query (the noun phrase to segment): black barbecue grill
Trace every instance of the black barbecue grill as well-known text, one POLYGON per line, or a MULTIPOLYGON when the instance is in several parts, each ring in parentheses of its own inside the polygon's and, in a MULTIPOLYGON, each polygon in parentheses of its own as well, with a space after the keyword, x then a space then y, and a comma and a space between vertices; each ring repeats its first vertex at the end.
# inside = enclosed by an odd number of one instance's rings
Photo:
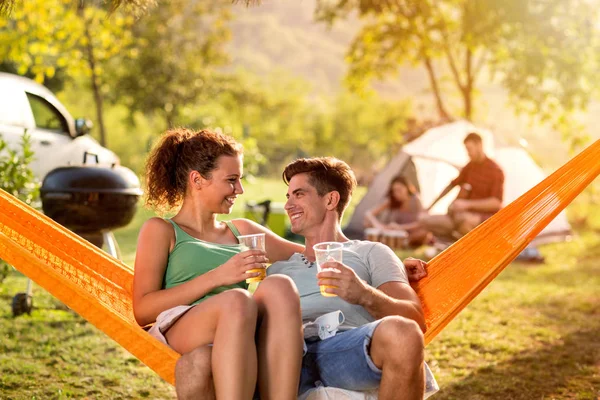
MULTIPOLYGON (((114 258, 119 258, 118 246, 111 231, 127 225, 134 217, 138 201, 142 194, 139 179, 130 169, 115 164, 107 165, 99 164, 97 155, 85 151, 82 165, 77 166, 71 165, 57 168, 49 172, 44 179, 40 191, 43 211, 49 217, 99 247, 106 244, 107 250, 114 258), (95 157, 95 163, 87 163, 89 157, 95 157)), ((14 317, 32 310, 31 282, 28 281, 26 293, 19 293, 13 299, 12 308, 14 317)))
POLYGON ((100 165, 96 154, 96 164, 86 164, 88 153, 85 152, 83 166, 68 166, 56 168, 48 173, 43 181, 40 191, 43 210, 46 215, 62 225, 79 234, 92 234, 125 226, 131 221, 136 211, 137 203, 142 192, 138 178, 130 169, 114 164, 107 166, 100 165))

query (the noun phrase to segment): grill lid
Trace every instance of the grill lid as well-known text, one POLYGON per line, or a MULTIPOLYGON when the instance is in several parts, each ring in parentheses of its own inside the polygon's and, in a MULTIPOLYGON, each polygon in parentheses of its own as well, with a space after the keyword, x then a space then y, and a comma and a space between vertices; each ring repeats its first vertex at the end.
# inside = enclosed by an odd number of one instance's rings
MULTIPOLYGON (((115 193, 141 196, 142 192, 139 180, 135 173, 126 167, 114 164, 106 166, 97 163, 95 164, 86 164, 79 166, 68 166, 56 168, 48 173, 44 179, 40 190, 42 195, 52 193, 115 193)), ((84 162, 86 158, 87 152, 84 156, 84 162)))

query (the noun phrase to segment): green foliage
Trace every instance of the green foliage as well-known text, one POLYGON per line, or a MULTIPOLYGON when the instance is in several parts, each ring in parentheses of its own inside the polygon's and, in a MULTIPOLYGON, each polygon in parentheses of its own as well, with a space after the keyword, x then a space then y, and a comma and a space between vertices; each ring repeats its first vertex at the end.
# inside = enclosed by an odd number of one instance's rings
MULTIPOLYGON (((44 80, 44 86, 54 93, 63 90, 66 82, 69 78, 66 76, 64 68, 57 68, 53 77, 50 79, 47 75, 44 80)), ((3 61, 5 62, 0 62, 0 71, 9 73, 14 74, 18 74, 18 69, 16 64, 8 61, 3 61)), ((31 79, 35 79, 35 74, 27 72, 21 76, 24 76, 31 79)))
MULTIPOLYGON (((348 161, 356 170, 360 177, 370 176, 375 168, 382 166, 397 149, 401 142, 406 120, 411 116, 410 103, 385 101, 375 96, 364 98, 348 93, 331 96, 310 97, 310 86, 304 81, 278 71, 263 78, 243 71, 236 71, 221 81, 222 91, 201 102, 181 103, 176 124, 198 129, 208 128, 231 135, 243 144, 245 151, 245 175, 279 176, 285 164, 298 157, 324 155, 334 155, 348 161)), ((145 159, 151 146, 163 131, 164 119, 163 113, 144 114, 138 111, 131 114, 127 107, 119 104, 106 108, 108 137, 112 149, 118 154, 123 164, 142 174, 145 159)), ((92 104, 91 96, 81 94, 76 85, 68 85, 65 91, 58 96, 78 115, 82 115, 92 104)))
MULTIPOLYGON (((29 165, 34 159, 34 154, 31 148, 31 137, 26 131, 22 138, 21 146, 20 150, 8 148, 7 144, 0 135, 0 188, 23 201, 29 205, 34 206, 38 206, 39 198, 39 190, 40 186, 35 177, 29 165)), ((4 280, 11 268, 4 262, 0 259, 0 283, 4 280)))
POLYGON ((88 2, 82 3, 81 7, 71 0, 57 0, 53 1, 34 0, 21 2, 9 16, 0 17, 0 60, 13 62, 19 74, 33 76, 36 81, 42 83, 46 77, 52 78, 58 69, 64 69, 66 74, 71 77, 91 75, 88 50, 88 44, 92 45, 98 73, 102 74, 104 63, 121 52, 122 48, 131 41, 129 30, 135 19, 124 11, 109 15, 105 9, 88 2), (91 44, 85 29, 93 33, 91 44))
POLYGON ((317 155, 332 155, 347 161, 356 171, 359 176, 365 175, 369 176, 385 165, 390 158, 397 153, 402 142, 402 134, 406 128, 406 122, 412 113, 408 102, 396 102, 386 101, 374 96, 363 98, 357 95, 349 93, 342 93, 332 99, 324 115, 315 121, 312 128, 315 136, 313 152, 322 153, 317 155))
POLYGON ((111 15, 102 3, 65 0, 50 1, 32 0, 23 3, 21 7, 16 7, 10 17, 0 17, 0 59, 15 67, 18 74, 31 76, 41 84, 46 78, 53 79, 58 71, 70 77, 84 77, 88 79, 88 85, 94 92, 97 122, 100 132, 101 145, 106 145, 103 113, 102 108, 104 94, 110 90, 109 81, 105 72, 108 61, 121 54, 131 40, 131 26, 134 21, 134 17, 124 10, 115 11, 111 15))
POLYGON ((146 15, 135 23, 132 28, 133 41, 126 53, 132 57, 119 57, 112 65, 114 77, 114 82, 111 100, 125 105, 133 112, 139 111, 146 114, 163 113, 169 126, 179 125, 180 108, 208 98, 212 94, 221 90, 221 77, 215 69, 224 65, 229 60, 224 48, 230 37, 228 23, 230 18, 229 3, 218 0, 194 2, 182 0, 173 1, 161 2, 146 15))
POLYGON ((40 185, 29 166, 34 159, 35 155, 31 148, 31 139, 30 135, 26 131, 22 137, 21 148, 18 150, 8 148, 7 143, 0 137, 0 188, 32 206, 36 206, 39 199, 39 189, 40 185))
MULTIPOLYGON (((409 103, 385 101, 375 96, 364 98, 348 93, 342 93, 335 96, 322 96, 310 99, 310 87, 305 81, 276 72, 263 78, 238 70, 226 89, 213 99, 201 105, 188 107, 182 110, 182 120, 188 126, 218 128, 244 142, 250 138, 256 142, 256 148, 268 162, 259 167, 259 175, 279 176, 285 164, 298 157, 331 155, 344 159, 356 169, 359 175, 372 174, 372 169, 383 164, 396 152, 401 141, 406 119, 411 115, 409 103)), ((245 165, 251 165, 253 158, 246 155, 245 165)))
POLYGON ((597 87, 595 76, 598 66, 598 46, 600 35, 598 20, 600 9, 598 1, 576 0, 551 0, 542 2, 533 0, 471 0, 417 1, 407 0, 391 2, 372 0, 351 1, 343 0, 327 1, 321 0, 316 12, 317 18, 330 23, 355 11, 364 18, 365 25, 351 46, 348 55, 350 70, 347 81, 353 89, 365 90, 370 80, 394 76, 402 64, 421 64, 428 69, 433 92, 442 99, 442 91, 433 86, 442 82, 430 61, 439 60, 445 64, 441 74, 448 76, 463 98, 463 108, 457 114, 471 118, 474 111, 472 96, 476 93, 477 81, 482 70, 487 71, 509 91, 512 105, 517 111, 526 113, 539 122, 548 123, 563 131, 571 128, 573 114, 587 107, 592 93, 597 87))
POLYGON ((11 266, 7 264, 7 263, 0 259, 0 284, 3 282, 12 270, 11 266))
POLYGON ((399 145, 404 122, 410 112, 407 103, 386 102, 374 97, 367 99, 345 93, 326 97, 320 87, 315 91, 306 81, 290 77, 288 73, 276 70, 262 77, 243 71, 224 68, 229 60, 226 48, 230 38, 231 4, 217 0, 190 2, 182 0, 158 3, 137 21, 122 8, 111 14, 98 2, 84 3, 85 8, 78 8, 69 0, 59 0, 58 7, 35 0, 15 9, 11 17, 0 20, 0 52, 6 52, 5 58, 18 68, 17 72, 29 74, 41 80, 59 72, 67 78, 64 91, 58 95, 74 115, 87 115, 98 100, 90 91, 90 48, 95 59, 94 76, 98 78, 100 95, 112 103, 104 108, 106 140, 125 164, 141 174, 145 158, 151 145, 165 128, 176 125, 220 130, 235 137, 244 145, 246 154, 245 165, 247 174, 278 175, 285 164, 295 157, 310 155, 335 155, 352 163, 362 173, 370 174, 372 166, 381 165, 399 145))

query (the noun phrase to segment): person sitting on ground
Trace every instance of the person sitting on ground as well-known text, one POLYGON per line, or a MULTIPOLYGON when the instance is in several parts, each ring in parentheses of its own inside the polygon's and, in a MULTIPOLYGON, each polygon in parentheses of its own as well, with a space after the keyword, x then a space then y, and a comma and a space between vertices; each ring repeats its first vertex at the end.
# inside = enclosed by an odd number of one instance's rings
POLYGON ((418 221, 419 215, 424 209, 413 185, 404 176, 396 176, 392 181, 389 188, 386 201, 380 205, 366 212, 364 224, 366 228, 372 227, 384 231, 406 231, 408 235, 408 246, 417 247, 432 240, 432 234, 422 227, 421 223, 418 221))
POLYGON ((429 212, 433 206, 456 186, 461 186, 457 197, 450 206, 446 215, 423 215, 420 220, 424 227, 433 233, 436 237, 457 238, 466 234, 502 208, 503 195, 504 174, 500 166, 485 154, 481 136, 476 133, 470 133, 465 137, 464 142, 470 162, 463 167, 459 174, 440 194, 427 210, 429 212))
POLYGON ((302 325, 298 293, 291 279, 281 276, 266 277, 252 296, 248 291, 245 280, 262 274, 251 269, 264 268, 269 256, 272 261, 287 259, 296 251, 302 251, 303 246, 286 241, 265 228, 249 220, 239 219, 223 222, 217 220, 217 214, 230 214, 236 198, 244 192, 242 185, 242 150, 240 145, 228 136, 204 130, 196 132, 184 129, 174 129, 167 132, 153 150, 146 164, 147 203, 160 209, 179 209, 171 219, 151 218, 141 228, 136 252, 133 289, 133 311, 139 326, 154 324, 149 333, 183 355, 176 367, 176 390, 179 398, 189 398, 198 394, 189 392, 190 383, 179 371, 188 371, 195 358, 185 356, 192 353, 212 354, 209 364, 216 396, 220 399, 252 399, 258 379, 259 394, 265 399, 296 399, 303 348, 302 325), (243 251, 237 240, 238 235, 266 233, 266 254, 260 250, 243 251), (273 379, 273 371, 277 371, 277 379, 273 379))

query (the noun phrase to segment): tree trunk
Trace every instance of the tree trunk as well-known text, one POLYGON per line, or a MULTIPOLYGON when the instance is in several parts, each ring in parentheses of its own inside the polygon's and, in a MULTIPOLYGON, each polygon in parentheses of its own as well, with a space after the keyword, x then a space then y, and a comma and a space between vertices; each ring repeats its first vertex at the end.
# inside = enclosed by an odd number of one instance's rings
MULTIPOLYGON (((96 109, 96 116, 100 133, 100 144, 104 147, 106 147, 107 143, 103 117, 103 98, 100 90, 99 77, 95 68, 96 62, 94 54, 94 50, 92 44, 92 38, 89 30, 87 21, 84 21, 85 29, 85 35, 87 39, 87 44, 86 48, 88 55, 88 63, 91 70, 91 82, 96 109)), ((82 15, 84 11, 80 8, 81 14, 82 15)))
POLYGON ((176 112, 176 108, 173 106, 169 111, 165 110, 165 119, 167 127, 167 130, 171 129, 175 126, 176 112))
POLYGON ((472 62, 472 52, 469 48, 466 51, 465 69, 466 71, 466 82, 462 90, 463 99, 464 103, 464 108, 465 118, 470 121, 472 119, 473 109, 472 101, 473 93, 473 85, 472 62))
POLYGON ((427 70, 431 88, 433 92, 436 102, 438 113, 440 120, 445 121, 449 121, 450 117, 444 106, 439 87, 437 83, 437 79, 432 63, 431 59, 427 56, 423 54, 423 61, 425 64, 427 70))

